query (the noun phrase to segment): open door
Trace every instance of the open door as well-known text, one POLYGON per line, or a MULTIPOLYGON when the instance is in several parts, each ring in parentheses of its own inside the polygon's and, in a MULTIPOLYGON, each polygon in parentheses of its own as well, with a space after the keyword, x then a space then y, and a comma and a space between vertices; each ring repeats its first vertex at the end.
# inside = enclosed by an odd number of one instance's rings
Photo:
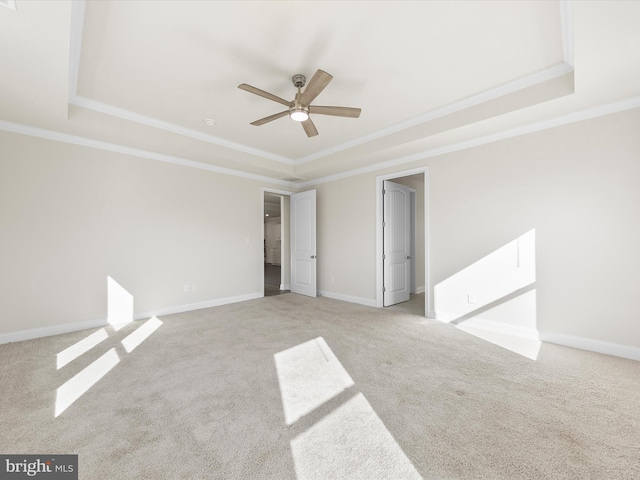
POLYGON ((316 297, 316 189, 291 195, 290 205, 291 239, 291 292, 316 297))
POLYGON ((384 204, 383 213, 383 282, 384 286, 383 299, 384 306, 388 306, 409 300, 411 285, 411 222, 410 217, 411 199, 411 192, 408 187, 389 181, 384 180, 383 200, 384 204))

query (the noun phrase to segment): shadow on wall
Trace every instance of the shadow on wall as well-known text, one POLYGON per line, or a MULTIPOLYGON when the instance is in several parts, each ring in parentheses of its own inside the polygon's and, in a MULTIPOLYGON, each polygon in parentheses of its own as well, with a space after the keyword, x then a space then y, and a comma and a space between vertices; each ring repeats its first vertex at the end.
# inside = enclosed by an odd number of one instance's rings
MULTIPOLYGON (((59 387, 56 392, 56 396, 54 417, 57 417, 76 401, 120 362, 122 356, 130 353, 163 324, 158 318, 152 317, 120 341, 121 346, 124 351, 119 354, 116 348, 111 348, 96 360, 73 376, 59 387)), ((108 311, 107 320, 111 328, 104 327, 60 352, 56 356, 56 368, 60 370, 116 333, 134 320, 133 296, 112 278, 107 276, 108 311)))
POLYGON ((536 303, 536 276, 535 229, 524 234, 441 282, 434 287, 434 307, 437 319, 449 323, 454 323, 460 329, 531 359, 536 360, 540 346, 537 330, 536 303))

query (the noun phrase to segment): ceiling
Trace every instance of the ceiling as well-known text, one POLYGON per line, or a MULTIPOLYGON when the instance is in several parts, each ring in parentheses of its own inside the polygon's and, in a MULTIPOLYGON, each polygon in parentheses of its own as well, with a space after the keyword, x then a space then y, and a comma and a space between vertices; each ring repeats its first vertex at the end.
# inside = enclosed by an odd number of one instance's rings
POLYGON ((402 163, 486 141, 640 105, 640 59, 636 50, 640 42, 640 2, 594 1, 311 1, 95 1, 15 0, 15 10, 0 5, 0 130, 8 130, 259 179, 295 187, 383 166, 402 163), (244 82, 289 100, 296 94, 290 77, 300 72, 310 78, 320 68, 335 77, 313 104, 361 107, 360 119, 312 115, 320 135, 308 139, 300 125, 285 117, 256 128, 250 122, 284 110, 279 104, 236 88, 244 82), (205 125, 204 119, 214 119, 214 126, 205 125))

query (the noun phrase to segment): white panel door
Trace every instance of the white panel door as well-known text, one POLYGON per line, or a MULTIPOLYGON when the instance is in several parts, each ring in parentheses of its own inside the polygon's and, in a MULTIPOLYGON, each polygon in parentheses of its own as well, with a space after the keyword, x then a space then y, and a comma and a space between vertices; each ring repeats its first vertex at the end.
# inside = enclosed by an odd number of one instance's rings
POLYGON ((383 269, 384 273, 384 307, 409 300, 411 285, 411 248, 410 197, 411 193, 408 187, 388 181, 384 181, 383 237, 384 247, 383 269))
POLYGON ((311 190, 302 193, 291 195, 290 209, 291 233, 291 292, 316 297, 316 190, 311 190))

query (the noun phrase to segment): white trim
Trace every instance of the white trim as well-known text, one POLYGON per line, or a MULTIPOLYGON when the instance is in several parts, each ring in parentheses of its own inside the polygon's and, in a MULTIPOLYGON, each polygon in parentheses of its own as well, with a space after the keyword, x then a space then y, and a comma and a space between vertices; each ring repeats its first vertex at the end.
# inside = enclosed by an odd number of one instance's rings
POLYGON ((70 44, 69 77, 68 102, 77 95, 80 62, 81 58, 82 42, 86 4, 86 0, 77 0, 72 2, 71 19, 70 44))
POLYGON ((433 310, 432 312, 433 314, 432 318, 439 321, 443 323, 452 323, 455 319, 459 317, 460 316, 452 313, 441 311, 442 310, 437 311, 433 310))
POLYGON ((169 156, 72 135, 0 120, 0 130, 43 138, 68 143, 173 163, 184 166, 263 181, 269 183, 283 185, 293 189, 301 189, 332 181, 372 172, 395 166, 467 149, 502 140, 561 126, 640 107, 640 95, 615 102, 594 107, 570 114, 469 140, 460 142, 359 168, 299 183, 253 174, 194 161, 169 156))
POLYGON ((432 121, 436 119, 477 105, 500 97, 556 78, 571 72, 573 68, 569 65, 563 63, 515 80, 494 88, 449 104, 372 133, 298 159, 295 161, 295 165, 299 165, 348 149, 418 125, 432 121))
POLYGON ((485 330, 527 338, 569 347, 633 360, 640 361, 640 347, 630 346, 588 338, 570 335, 551 332, 542 332, 534 329, 487 320, 474 318, 459 324, 453 323, 445 319, 449 316, 441 311, 439 316, 433 311, 429 311, 428 317, 455 326, 463 325, 469 321, 469 325, 476 326, 485 330))
POLYGON ((320 296, 362 305, 372 307, 376 307, 376 301, 371 299, 340 294, 332 292, 318 290, 317 293, 320 296))
POLYGON ((416 290, 416 294, 420 294, 425 293, 425 286, 420 286, 422 287, 417 287, 416 290))
MULTIPOLYGON (((107 326, 109 325, 106 318, 78 322, 68 323, 13 332, 0 334, 0 344, 22 341, 62 334, 89 329, 107 326)), ((254 293, 237 296, 211 300, 189 304, 167 307, 136 313, 134 316, 134 320, 146 319, 155 316, 168 315, 218 306, 250 300, 263 297, 263 293, 254 293)))
POLYGON ((465 325, 492 332, 514 336, 535 340, 540 340, 538 331, 533 328, 510 324, 479 318, 471 318, 471 319, 452 324, 456 326, 465 326, 465 325))
POLYGON ((206 142, 266 159, 275 161, 289 165, 295 165, 294 161, 286 157, 211 135, 175 124, 127 110, 84 97, 74 95, 69 99, 69 103, 80 107, 145 125, 178 134, 187 137, 206 142))
POLYGON ((72 7, 69 79, 69 103, 84 108, 149 126, 217 145, 294 166, 294 161, 286 157, 211 135, 175 124, 124 109, 78 95, 78 83, 82 46, 82 38, 84 26, 86 4, 86 0, 75 0, 72 7))
POLYGON ((640 107, 640 95, 619 101, 606 104, 531 124, 452 144, 390 160, 308 181, 294 184, 298 187, 303 188, 383 169, 467 149, 486 144, 574 123, 640 107))
POLYGON ((220 306, 228 304, 241 302, 255 299, 263 297, 263 292, 258 292, 236 296, 216 299, 188 304, 166 307, 140 312, 134 315, 136 320, 148 318, 155 316, 167 315, 220 306))
POLYGON ((573 9, 571 0, 560 0, 561 20, 561 28, 564 62, 568 65, 572 67, 574 66, 574 54, 573 31, 573 9))
POLYGON ((428 310, 427 313, 426 317, 432 319, 437 320, 435 311, 433 310, 428 310))
POLYGON ((620 357, 633 360, 640 361, 640 348, 608 342, 582 337, 564 334, 549 332, 540 332, 539 335, 541 341, 579 349, 620 357))
MULTIPOLYGON (((529 87, 548 81, 571 72, 573 68, 567 63, 563 63, 471 96, 425 113, 372 133, 298 159, 292 159, 208 134, 101 102, 77 95, 77 80, 79 65, 80 50, 72 50, 72 55, 77 55, 77 64, 73 57, 70 67, 70 88, 69 103, 80 107, 174 133, 264 158, 291 165, 301 165, 324 157, 401 131, 474 106, 529 87)), ((81 38, 82 32, 81 26, 71 32, 77 35, 77 29, 81 38)))
POLYGON ((291 165, 300 165, 406 129, 505 95, 558 77, 573 71, 573 45, 572 12, 570 0, 560 0, 561 29, 564 62, 554 66, 526 76, 425 113, 373 133, 297 159, 289 158, 210 135, 174 124, 133 112, 77 95, 77 87, 82 44, 82 33, 84 26, 84 13, 86 0, 77 0, 72 11, 71 32, 71 47, 69 89, 69 102, 78 106, 168 131, 243 152, 291 165))
POLYGON ((290 290, 290 285, 288 284, 280 284, 280 285, 279 289, 282 290, 290 290))
POLYGON ((4 6, 12 10, 16 11, 16 7, 15 0, 0 0, 0 5, 4 6))
POLYGON ((0 334, 0 344, 3 344, 28 340, 44 337, 68 333, 88 329, 102 327, 108 325, 107 318, 70 323, 56 325, 0 334))
MULTIPOLYGON (((296 192, 284 190, 273 189, 268 187, 262 187, 262 193, 266 192, 289 196, 296 192)), ((287 182, 284 180, 283 180, 283 181, 287 182)))
POLYGON ((60 142, 72 144, 129 155, 205 170, 217 173, 225 174, 263 182, 287 186, 292 188, 295 186, 290 182, 260 175, 253 174, 242 171, 212 165, 182 158, 115 144, 64 133, 47 130, 31 126, 0 120, 0 131, 4 131, 37 137, 60 142))

